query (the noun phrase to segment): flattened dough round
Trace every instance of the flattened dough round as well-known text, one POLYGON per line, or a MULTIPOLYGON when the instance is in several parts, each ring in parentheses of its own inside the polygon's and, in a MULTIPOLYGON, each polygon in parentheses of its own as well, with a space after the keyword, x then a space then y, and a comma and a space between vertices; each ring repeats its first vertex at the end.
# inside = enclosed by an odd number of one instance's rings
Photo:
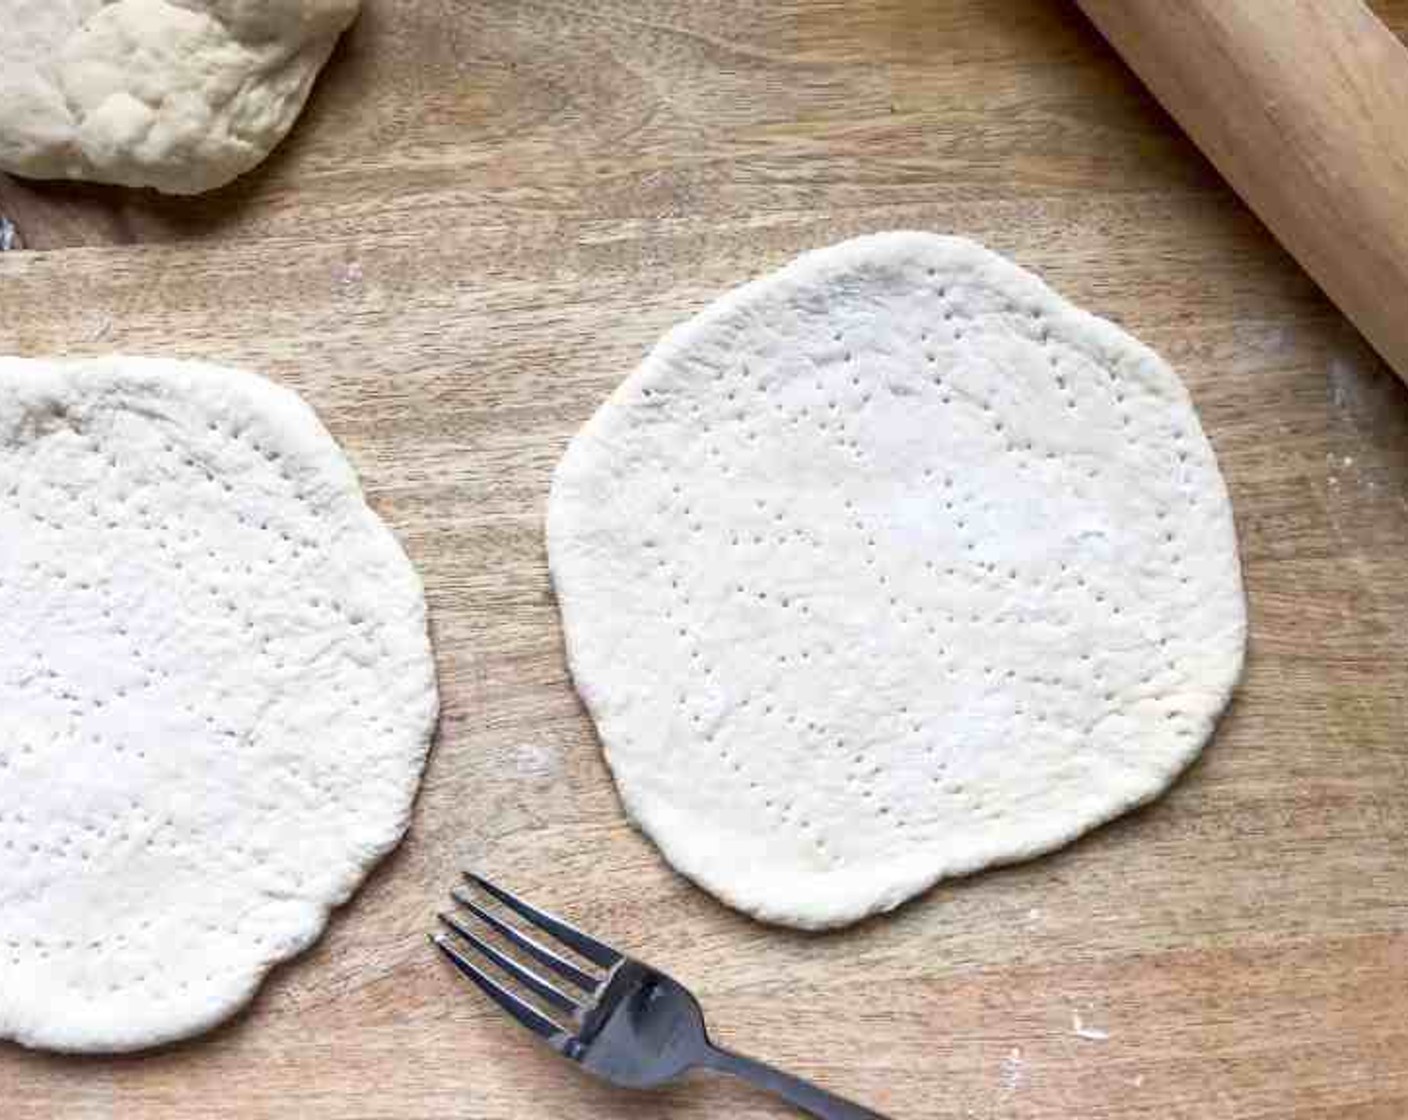
POLYGON ((0 0, 0 169, 36 178, 75 178, 191 194, 219 187, 261 162, 290 129, 337 38, 356 15, 360 0, 0 0))
POLYGON ((593 716, 627 810, 677 868, 725 901, 764 919, 808 928, 838 925, 893 906, 940 879, 1046 852, 1163 791, 1203 746, 1241 673, 1246 612, 1230 505, 1216 462, 1180 380, 1161 359, 1119 329, 1070 305, 1028 272, 966 240, 916 233, 867 236, 802 256, 782 270, 731 292, 667 335, 574 439, 555 476, 548 511, 549 554, 575 682, 593 716))
POLYGON ((310 409, 296 395, 252 374, 191 363, 116 357, 68 364, 0 358, 0 997, 0 1037, 63 1051, 115 1051, 152 1045, 207 1029, 248 1001, 267 970, 315 940, 331 907, 343 901, 404 831, 436 715, 437 697, 421 582, 395 539, 365 503, 351 467, 310 409))

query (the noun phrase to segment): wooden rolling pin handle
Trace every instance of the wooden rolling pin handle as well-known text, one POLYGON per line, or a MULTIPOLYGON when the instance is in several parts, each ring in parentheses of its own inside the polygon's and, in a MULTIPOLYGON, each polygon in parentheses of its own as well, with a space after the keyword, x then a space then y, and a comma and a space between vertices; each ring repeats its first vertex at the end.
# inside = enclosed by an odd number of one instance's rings
POLYGON ((1404 380, 1408 382, 1408 48, 1359 0, 1077 0, 1083 10, 1243 198, 1404 380))

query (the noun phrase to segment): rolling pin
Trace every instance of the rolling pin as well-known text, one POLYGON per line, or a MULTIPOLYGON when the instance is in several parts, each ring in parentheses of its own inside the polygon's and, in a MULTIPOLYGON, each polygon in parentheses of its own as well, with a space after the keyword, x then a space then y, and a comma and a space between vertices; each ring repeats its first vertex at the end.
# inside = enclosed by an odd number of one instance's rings
POLYGON ((1083 10, 1245 201, 1403 379, 1408 382, 1408 50, 1361 0, 1076 0, 1083 10))

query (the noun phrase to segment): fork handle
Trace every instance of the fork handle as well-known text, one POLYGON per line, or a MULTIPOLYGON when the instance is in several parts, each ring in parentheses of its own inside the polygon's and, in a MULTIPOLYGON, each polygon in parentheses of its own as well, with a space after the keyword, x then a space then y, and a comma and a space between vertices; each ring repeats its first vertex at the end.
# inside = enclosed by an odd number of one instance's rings
POLYGON ((700 1065, 732 1075, 787 1101, 803 1111, 822 1120, 887 1120, 882 1115, 838 1096, 767 1064, 715 1046, 710 1046, 702 1057, 700 1065))

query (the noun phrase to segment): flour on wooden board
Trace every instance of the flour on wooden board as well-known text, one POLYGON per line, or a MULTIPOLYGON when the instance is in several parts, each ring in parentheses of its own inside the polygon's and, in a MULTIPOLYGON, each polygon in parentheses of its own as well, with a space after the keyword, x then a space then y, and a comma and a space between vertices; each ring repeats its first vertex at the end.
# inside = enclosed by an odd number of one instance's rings
POLYGON ((940 879, 1043 853, 1162 792, 1201 750, 1243 665, 1245 610, 1231 509, 1221 475, 1182 383, 1161 359, 1121 330, 1070 305, 1028 272, 968 241, 913 232, 869 236, 802 256, 782 270, 731 292, 667 335, 573 440, 554 477, 547 518, 549 554, 574 679, 594 719, 626 809, 677 868, 729 903, 767 920, 805 927, 836 926, 891 907, 940 879))
POLYGON ((1025 1075, 1025 1065, 1020 1047, 1012 1047, 1003 1061, 1001 1071, 1001 1083, 1003 1088, 1008 1091, 1015 1091, 1022 1086, 1025 1075))
POLYGON ((1081 1014, 1077 1011, 1072 1011, 1072 1031, 1076 1036, 1088 1041, 1109 1041, 1110 1035, 1106 1030, 1086 1024, 1081 1014))

